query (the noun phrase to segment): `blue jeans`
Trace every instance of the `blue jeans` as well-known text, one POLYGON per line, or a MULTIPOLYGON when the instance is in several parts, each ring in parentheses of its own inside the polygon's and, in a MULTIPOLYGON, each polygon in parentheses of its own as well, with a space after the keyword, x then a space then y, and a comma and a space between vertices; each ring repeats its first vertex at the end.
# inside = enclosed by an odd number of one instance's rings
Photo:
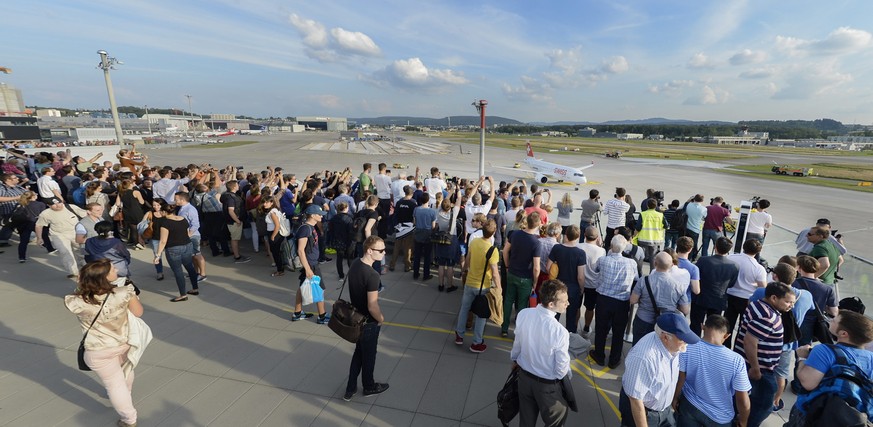
MULTIPOLYGON (((710 243, 712 243, 714 249, 715 242, 720 236, 721 238, 721 234, 718 230, 710 229, 704 229, 701 247, 701 256, 710 256, 709 249, 710 243)), ((717 251, 713 250, 713 254, 717 251)))
POLYGON ((666 231, 665 236, 665 244, 664 249, 676 249, 677 241, 679 237, 679 233, 675 231, 666 231))
POLYGON ((676 415, 676 423, 677 427, 730 427, 733 425, 731 422, 723 424, 715 422, 700 410, 691 404, 684 395, 680 397, 678 411, 676 415))
POLYGON ((584 221, 580 221, 580 230, 584 240, 585 231, 588 227, 592 225, 592 223, 590 222, 584 221))
POLYGON ((359 375, 362 377, 363 390, 371 390, 375 387, 374 372, 377 350, 378 339, 380 332, 381 326, 374 322, 364 324, 361 335, 355 347, 349 370, 349 376, 346 391, 348 393, 354 392, 357 388, 357 379, 359 375))
MULTIPOLYGON (((151 239, 150 243, 153 249, 153 254, 157 255, 158 248, 160 243, 158 239, 151 239)), ((157 274, 162 274, 163 272, 163 259, 161 259, 158 264, 154 264, 155 268, 157 274)))
POLYGON ((758 427, 772 412, 773 404, 773 400, 777 390, 776 376, 773 371, 762 370, 762 377, 758 380, 749 379, 752 387, 749 396, 751 403, 751 408, 747 426, 750 427, 758 427))
POLYGON ((188 272, 193 291, 198 289, 198 274, 193 264, 193 244, 189 244, 164 248, 168 263, 174 274, 179 292, 180 296, 184 296, 186 292, 185 278, 182 269, 184 268, 188 272))
MULTIPOLYGON (((457 334, 463 337, 466 329, 466 322, 473 302, 476 296, 480 294, 480 289, 464 285, 461 303, 458 315, 457 325, 455 330, 457 334)), ((483 334, 487 319, 478 317, 474 315, 475 318, 473 330, 473 344, 479 344, 483 342, 483 334)), ((489 288, 483 287, 481 291, 483 295, 489 292, 489 288)))

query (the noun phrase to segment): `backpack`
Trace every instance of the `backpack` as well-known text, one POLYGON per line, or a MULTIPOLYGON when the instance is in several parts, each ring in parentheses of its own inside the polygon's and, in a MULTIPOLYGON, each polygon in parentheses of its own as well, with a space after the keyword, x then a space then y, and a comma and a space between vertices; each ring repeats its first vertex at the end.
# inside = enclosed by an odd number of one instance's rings
POLYGON ((364 229, 366 225, 368 218, 365 217, 359 212, 355 214, 352 224, 352 240, 359 243, 364 241, 365 232, 364 229))
POLYGON ((291 228, 292 228, 291 221, 281 212, 279 212, 279 217, 280 217, 278 226, 279 228, 279 234, 284 237, 290 236, 292 231, 291 228))
POLYGON ((74 204, 80 207, 84 208, 86 201, 86 189, 84 185, 83 185, 71 192, 71 198, 74 204))
POLYGON ((679 232, 681 235, 686 230, 687 226, 688 217, 686 209, 687 203, 681 208, 677 209, 670 222, 669 231, 679 232))
POLYGON ((29 222, 33 222, 29 214, 28 214, 26 206, 18 205, 11 214, 10 219, 10 224, 14 227, 19 227, 29 222))
POLYGON ((636 245, 632 245, 631 251, 627 253, 623 251, 622 254, 623 257, 628 258, 634 261, 637 266, 638 276, 642 276, 642 268, 644 260, 636 257, 637 254, 640 249, 640 247, 636 245))
POLYGON ((801 409, 806 413, 805 420, 807 425, 823 425, 858 426, 870 425, 868 417, 873 416, 873 381, 857 366, 849 363, 845 351, 836 345, 824 344, 834 353, 836 362, 827 372, 817 388, 810 392, 811 397, 801 409))

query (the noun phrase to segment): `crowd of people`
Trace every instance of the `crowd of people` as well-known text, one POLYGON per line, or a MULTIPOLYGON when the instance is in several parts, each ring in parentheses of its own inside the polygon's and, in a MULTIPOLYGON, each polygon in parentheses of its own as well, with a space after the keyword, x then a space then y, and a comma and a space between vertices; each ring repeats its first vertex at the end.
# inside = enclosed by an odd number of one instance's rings
MULTIPOLYGON (((207 164, 157 168, 131 150, 121 150, 115 162, 73 157, 69 151, 33 155, 11 152, 18 171, 3 169, 0 186, 0 246, 8 246, 13 231, 19 233, 18 261, 25 264, 31 236, 50 253, 55 253, 67 277, 78 282, 77 294, 67 297, 67 306, 91 332, 85 342, 86 358, 105 384, 123 425, 136 425, 136 415, 129 398, 133 377, 120 374, 126 348, 117 333, 122 328, 118 310, 142 313, 130 275, 131 250, 153 249, 156 281, 164 280, 163 259, 168 263, 180 294, 170 301, 181 302, 199 294, 209 266, 202 251, 243 264, 251 260, 240 243, 248 238, 255 253, 263 250, 272 261, 272 278, 297 270, 300 285, 317 278, 330 260, 349 288, 350 302, 368 319, 352 360, 344 400, 353 399, 361 375, 364 397, 382 393, 389 385, 373 380, 378 339, 384 318, 378 304, 382 276, 402 266, 417 281, 433 284, 435 292, 461 291, 454 343, 464 345, 467 332, 472 330, 471 353, 485 353, 484 327, 489 318, 500 326, 501 335, 514 340, 511 358, 520 372, 521 425, 532 425, 538 416, 548 425, 563 425, 572 398, 567 395, 569 363, 591 340, 590 360, 613 369, 625 364, 620 403, 623 425, 758 425, 782 405, 781 396, 787 385, 804 396, 813 395, 836 361, 822 345, 812 347, 818 318, 831 317, 830 331, 851 362, 873 378, 873 354, 862 348, 873 340, 873 324, 868 318, 838 307, 833 288, 846 248, 830 231, 830 222, 823 218, 798 236, 797 253, 784 256, 770 269, 760 255, 771 220, 768 200, 760 199, 744 224, 745 236, 738 254, 723 229, 738 226, 719 196, 706 205, 702 194, 664 206, 656 191, 648 190, 642 203, 635 205, 623 187, 603 204, 596 188, 578 205, 569 193, 554 202, 550 191, 522 181, 496 182, 491 178, 449 179, 435 166, 426 174, 391 173, 386 164, 364 164, 361 172, 324 170, 301 178, 276 166, 256 172, 207 164), (481 299, 487 299, 491 314, 488 318, 475 314, 481 299), (623 362, 625 340, 634 345, 623 362), (576 209, 582 212, 578 223, 570 217, 576 209)), ((325 301, 315 303, 316 313, 304 312, 302 293, 295 290, 292 322, 312 318, 325 325, 331 318, 325 301)), ((791 417, 804 417, 810 399, 798 399, 791 417)))

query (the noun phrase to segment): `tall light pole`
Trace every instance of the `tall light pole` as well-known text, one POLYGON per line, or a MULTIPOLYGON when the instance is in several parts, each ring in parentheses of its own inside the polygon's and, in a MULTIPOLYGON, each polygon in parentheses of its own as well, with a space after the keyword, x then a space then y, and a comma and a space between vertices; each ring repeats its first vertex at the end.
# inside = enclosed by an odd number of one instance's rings
POLYGON ((100 56, 101 60, 97 67, 103 70, 110 104, 111 113, 113 118, 117 141, 120 146, 124 144, 123 134, 119 117, 110 76, 110 70, 115 68, 115 65, 122 65, 122 62, 113 57, 108 57, 108 53, 104 50, 100 50, 97 52, 100 56))
MULTIPOLYGON (((190 129, 194 127, 193 116, 193 114, 191 104, 191 100, 192 96, 187 94, 184 96, 188 99, 189 109, 189 114, 191 121, 189 128, 190 129)), ((196 133, 191 132, 194 136, 194 140, 196 141, 196 133)), ((187 134, 187 129, 186 132, 187 134)))
POLYGON ((480 177, 485 175, 484 166, 485 162, 484 158, 485 144, 485 119, 487 100, 479 100, 473 102, 472 105, 476 108, 480 115, 480 145, 478 174, 480 177))
POLYGON ((148 131, 150 138, 152 133, 152 132, 149 114, 148 111, 148 107, 149 106, 145 105, 145 111, 147 119, 148 131))

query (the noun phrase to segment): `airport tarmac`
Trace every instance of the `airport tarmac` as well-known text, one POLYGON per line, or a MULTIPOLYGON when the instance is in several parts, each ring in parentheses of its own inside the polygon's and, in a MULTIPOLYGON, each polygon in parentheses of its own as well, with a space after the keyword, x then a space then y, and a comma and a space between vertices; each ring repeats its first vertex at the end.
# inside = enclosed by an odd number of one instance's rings
MULTIPOLYGON (((391 389, 377 397, 341 400, 353 346, 313 321, 291 322, 289 318, 297 274, 271 279, 270 259, 243 240, 242 253, 254 256, 250 264, 234 264, 227 258, 206 256, 209 280, 201 284, 201 295, 181 304, 168 302, 176 290, 172 278, 155 282, 150 251, 134 251, 131 269, 135 281, 143 290, 144 319, 151 327, 155 337, 138 366, 132 394, 141 426, 497 426, 495 397, 509 371, 511 340, 499 337, 499 328, 489 323, 485 332, 488 351, 477 355, 453 343, 452 329, 461 295, 438 293, 433 282, 414 281, 410 273, 392 272, 382 277, 386 288, 379 299, 387 320, 381 334, 375 374, 377 380, 391 383, 391 389)), ((0 261, 0 426, 110 426, 117 419, 95 374, 75 370, 75 351, 82 333, 74 316, 64 308, 60 297, 73 291, 74 283, 65 278, 57 257, 31 245, 28 263, 19 264, 9 249, 0 261)), ((600 160, 597 167, 586 170, 593 183, 573 193, 574 202, 580 202, 590 187, 599 188, 607 198, 617 184, 629 188, 637 203, 648 186, 666 191, 668 198, 686 198, 695 192, 725 195, 730 202, 758 194, 774 201, 773 212, 775 222, 799 228, 824 215, 839 223, 853 221, 870 209, 870 202, 843 190, 822 190, 815 203, 796 203, 800 195, 813 196, 810 187, 714 173, 706 169, 600 160), (828 206, 846 200, 856 200, 841 216, 828 206)), ((153 164, 202 163, 244 165, 246 170, 259 170, 272 163, 300 176, 317 169, 350 167, 358 174, 361 162, 399 162, 428 169, 432 164, 460 176, 474 175, 478 158, 475 146, 470 154, 380 156, 297 150, 303 145, 331 138, 319 132, 297 136, 265 136, 262 143, 228 148, 183 148, 147 150, 153 164)), ((580 359, 572 362, 574 387, 581 412, 569 414, 568 425, 619 426, 616 408, 623 366, 613 370, 580 359)), ((322 265, 328 307, 338 296, 339 281, 332 263, 322 265)), ((489 149, 487 162, 511 164, 525 155, 519 150, 489 149)), ((790 392, 785 395, 786 408, 766 419, 765 427, 781 426, 795 398, 790 392)), ((578 158, 580 164, 591 163, 591 156, 537 155, 559 163, 578 158)), ((869 229, 846 234, 850 245, 870 233, 869 229)))

